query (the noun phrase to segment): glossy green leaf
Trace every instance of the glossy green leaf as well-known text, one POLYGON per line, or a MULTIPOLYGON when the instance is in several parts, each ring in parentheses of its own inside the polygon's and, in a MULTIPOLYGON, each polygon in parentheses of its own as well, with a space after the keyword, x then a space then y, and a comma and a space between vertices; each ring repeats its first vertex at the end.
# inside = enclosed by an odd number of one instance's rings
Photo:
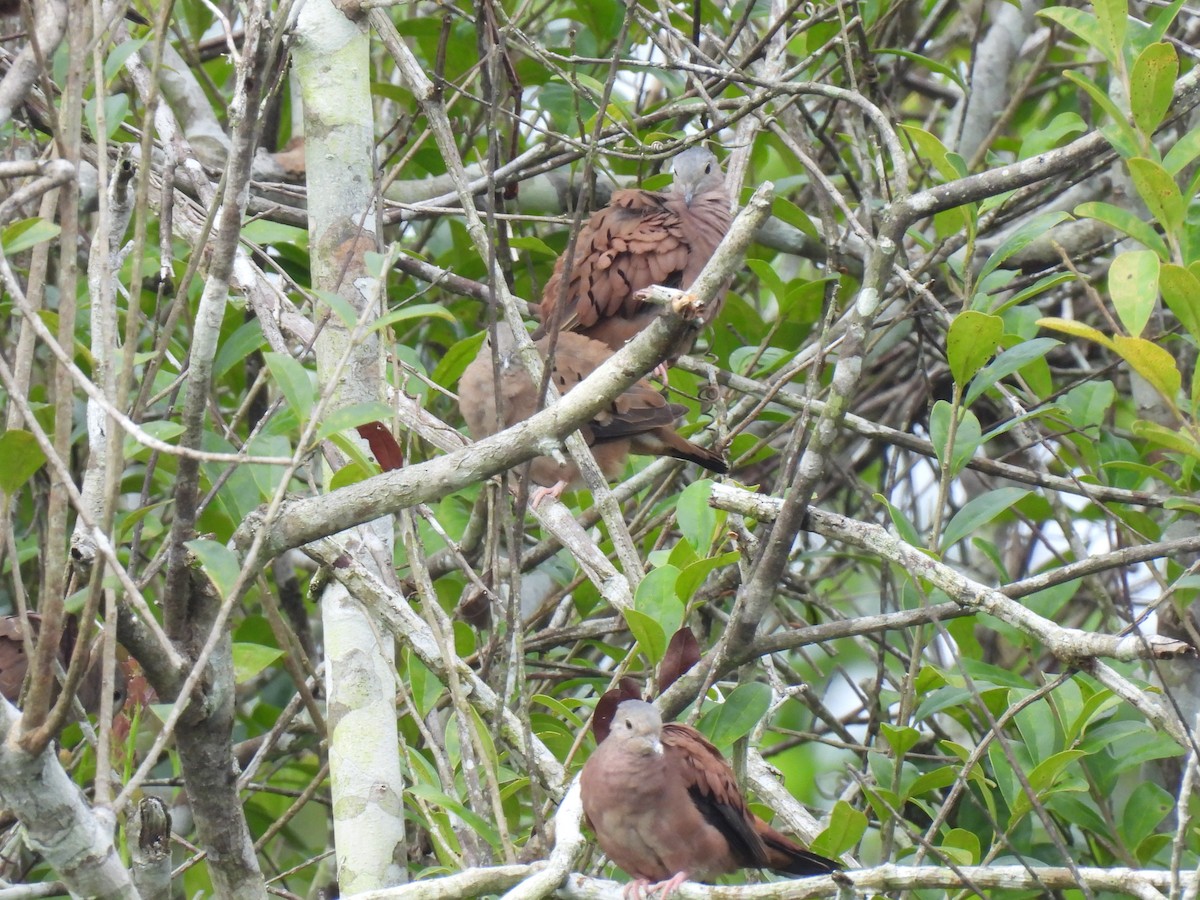
POLYGON ((202 570, 212 583, 223 601, 231 595, 240 572, 240 562, 237 556, 223 544, 203 537, 186 542, 189 551, 199 560, 202 570))
POLYGON ((339 408, 332 413, 323 417, 316 436, 316 440, 322 440, 336 433, 353 429, 360 425, 375 421, 388 422, 392 416, 392 409, 382 402, 365 402, 339 408))
POLYGON ((1033 338, 1021 342, 1002 352, 996 359, 981 370, 971 382, 964 399, 964 405, 969 406, 985 391, 999 381, 1040 359, 1056 347, 1061 346, 1061 342, 1050 338, 1033 338))
POLYGON ((630 609, 625 611, 623 615, 628 627, 638 644, 639 649, 650 665, 655 666, 661 661, 666 650, 667 638, 662 626, 650 616, 635 609, 630 609))
POLYGON ((933 134, 915 126, 903 125, 899 126, 913 143, 918 153, 923 160, 932 165, 939 175, 946 181, 953 181, 965 176, 967 172, 962 160, 957 154, 953 153, 933 134))
POLYGON ((213 362, 213 379, 219 380, 237 365, 244 364, 249 356, 266 345, 260 322, 255 318, 242 324, 227 338, 222 341, 213 362))
POLYGON ((1157 253, 1164 262, 1170 258, 1169 248, 1161 236, 1154 230, 1153 226, 1129 210, 1104 202, 1089 202, 1078 205, 1074 210, 1075 216, 1091 218, 1109 225, 1157 253))
POLYGON ((1170 403, 1175 403, 1181 388, 1181 376, 1175 360, 1169 351, 1154 342, 1139 338, 1117 335, 1112 338, 1113 349, 1119 355, 1170 403))
POLYGON ((1094 0, 1093 4, 1102 41, 1097 47, 1114 65, 1122 58, 1128 26, 1128 0, 1094 0))
POLYGON ((1163 168, 1174 177, 1200 156, 1200 126, 1195 126, 1169 148, 1163 158, 1163 168))
POLYGON ((1116 389, 1111 381, 1097 381, 1078 385, 1060 397, 1057 404, 1067 413, 1071 425, 1080 430, 1101 425, 1106 419, 1116 397, 1116 389))
POLYGON ((956 430, 952 448, 950 445, 951 417, 954 411, 949 403, 940 400, 935 403, 930 415, 930 432, 935 451, 942 466, 948 469, 951 477, 956 476, 976 452, 981 443, 982 433, 978 418, 969 410, 962 410, 961 419, 956 430))
POLYGON ((708 711, 701 719, 701 729, 719 749, 726 750, 752 730, 767 713, 771 699, 771 689, 765 684, 758 682, 750 682, 737 686, 719 706, 708 711))
POLYGON ((701 553, 706 553, 713 540, 718 521, 723 516, 708 503, 712 493, 713 483, 711 479, 701 479, 688 486, 680 493, 676 508, 676 517, 680 530, 685 538, 701 553))
POLYGON ((1184 430, 1167 428, 1157 423, 1144 420, 1138 420, 1132 424, 1132 432, 1138 437, 1170 451, 1183 454, 1200 461, 1200 447, 1184 430))
POLYGON ((282 656, 283 652, 277 648, 259 644, 242 642, 232 642, 232 657, 236 684, 242 684, 248 681, 272 664, 282 656))
POLYGON ((843 800, 838 800, 829 814, 829 824, 813 842, 810 848, 815 852, 825 856, 835 858, 855 847, 864 835, 868 825, 868 819, 864 812, 855 808, 843 800))
POLYGON ((1004 330, 1003 321, 998 317, 975 311, 967 310, 956 316, 950 325, 946 339, 946 351, 952 375, 956 384, 965 389, 968 382, 995 354, 1004 330))
POLYGON ((1157 42, 1149 45, 1140 53, 1131 71, 1130 80, 1131 107, 1135 123, 1146 137, 1150 137, 1162 122, 1172 102, 1179 66, 1174 46, 1164 42, 1157 42))
POLYGON ((1064 72, 1064 78, 1082 88, 1096 104, 1108 114, 1109 121, 1102 130, 1102 134, 1113 146, 1122 157, 1129 158, 1137 155, 1140 149, 1137 133, 1128 120, 1127 114, 1117 107, 1107 92, 1080 72, 1064 72))
POLYGON ((1120 828, 1126 847, 1136 847, 1160 825, 1176 804, 1174 796, 1152 781, 1143 781, 1133 789, 1126 802, 1120 819, 1120 828))
POLYGON ((315 393, 309 373, 302 365, 289 355, 269 351, 264 357, 275 384, 284 395, 290 408, 301 423, 307 422, 311 414, 315 393))
POLYGON ((941 544, 942 548, 949 548, 965 537, 972 536, 975 531, 992 521, 1030 493, 1026 488, 1006 487, 987 492, 968 501, 954 516, 943 532, 941 544))
POLYGON ((981 268, 978 280, 982 282, 1005 261, 1036 240, 1044 237, 1046 233, 1056 225, 1068 219, 1069 215, 1064 210, 1035 215, 1025 222, 996 249, 981 268))
POLYGON ((33 434, 22 429, 11 429, 0 433, 0 491, 9 494, 15 493, 42 467, 46 459, 33 434))
POLYGON ((61 232, 61 226, 41 218, 28 218, 19 220, 4 227, 0 234, 0 243, 6 255, 11 256, 29 249, 38 244, 57 238, 61 232))
POLYGON ((1146 250, 1122 252, 1113 261, 1108 272, 1108 285, 1115 309, 1122 324, 1130 335, 1137 337, 1141 335, 1158 302, 1160 260, 1156 253, 1146 250))
POLYGON ((1094 328, 1079 322, 1053 317, 1045 317, 1038 320, 1039 326, 1063 333, 1095 342, 1112 349, 1114 348, 1112 340, 1106 335, 1094 328))
POLYGON ((894 726, 887 723, 881 723, 880 732, 887 742, 893 754, 901 757, 920 741, 921 735, 918 730, 909 726, 894 726))
POLYGON ((1190 270, 1174 264, 1163 264, 1159 274, 1159 287, 1166 305, 1176 317, 1187 333, 1200 342, 1200 279, 1190 270))
POLYGON ((696 592, 704 583, 713 572, 735 564, 741 557, 740 552, 733 551, 718 555, 700 559, 682 569, 676 584, 676 590, 679 598, 685 602, 690 601, 696 592))
POLYGON ((1157 220, 1168 232, 1178 233, 1183 224, 1185 205, 1179 189, 1171 175, 1157 163, 1152 160, 1141 157, 1134 157, 1127 161, 1133 183, 1139 194, 1157 220))

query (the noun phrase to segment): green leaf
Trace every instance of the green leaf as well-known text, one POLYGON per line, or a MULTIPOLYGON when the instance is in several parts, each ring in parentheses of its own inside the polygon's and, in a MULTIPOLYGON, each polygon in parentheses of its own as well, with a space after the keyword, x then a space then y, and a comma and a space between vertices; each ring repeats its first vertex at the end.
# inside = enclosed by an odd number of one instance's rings
POLYGON ((920 741, 922 735, 918 729, 907 726, 894 726, 883 722, 880 727, 881 733, 889 745, 894 755, 902 756, 920 741))
POLYGON ((1160 259, 1166 261, 1171 257, 1166 243, 1151 225, 1129 210, 1104 202, 1089 202, 1078 205, 1073 211, 1075 216, 1092 218, 1110 226, 1132 238, 1159 255, 1160 259))
POLYGON ((650 617, 659 625, 665 635, 675 633, 682 623, 685 609, 676 592, 676 584, 681 571, 674 566, 668 565, 654 569, 639 583, 634 600, 634 607, 637 611, 650 617))
MULTIPOLYGON (((1080 750, 1064 750, 1051 756, 1034 767, 1028 774, 1028 781, 1038 799, 1042 799, 1056 789, 1065 789, 1059 783, 1067 769, 1086 754, 1080 750)), ((1032 803, 1024 789, 1018 791, 1012 803, 1011 823, 1017 822, 1032 809, 1032 803)), ((1086 785, 1082 785, 1079 790, 1086 790, 1086 785)))
POLYGON ((1191 129, 1182 137, 1174 143, 1164 156, 1163 168, 1173 176, 1177 175, 1200 155, 1200 125, 1191 129))
POLYGON ((1105 421, 1116 396, 1116 389, 1111 381, 1087 382, 1078 385, 1059 398, 1058 405, 1065 411, 1072 426, 1080 430, 1101 425, 1105 421))
POLYGON ((930 432, 935 451, 942 466, 948 470, 951 477, 956 476, 971 458, 980 445, 982 437, 981 427, 978 418, 969 410, 961 410, 961 418, 956 433, 953 447, 949 447, 951 418, 953 410, 950 404, 942 399, 935 403, 930 415, 930 432))
POLYGON ((232 642, 232 657, 235 675, 235 683, 240 684, 245 683, 272 664, 283 655, 282 651, 276 648, 254 643, 232 642))
POLYGON ((552 259, 556 259, 558 255, 556 251, 539 238, 533 237, 511 237, 508 242, 513 249, 523 250, 552 259))
POLYGON ((1163 264, 1159 274, 1159 287, 1166 305, 1177 318, 1187 333, 1194 339, 1200 341, 1200 279, 1188 269, 1174 264, 1163 264))
POLYGON ((245 362, 249 356, 266 345, 266 340, 262 332, 260 322, 256 317, 238 327, 230 336, 221 342, 213 364, 213 380, 219 380, 236 365, 245 362))
POLYGON ((1151 137, 1166 115, 1172 101, 1179 67, 1176 52, 1173 46, 1164 42, 1149 44, 1140 54, 1134 64, 1130 77, 1130 98, 1134 122, 1147 138, 1151 137))
POLYGON ((263 355, 275 383, 283 393, 291 409, 303 425, 309 419, 314 401, 314 389, 308 372, 302 365, 289 355, 275 352, 269 352, 263 355))
POLYGON ((941 548, 948 548, 990 522, 1028 495, 1030 491, 1022 488, 1008 487, 994 490, 973 498, 958 511, 947 526, 942 536, 941 548))
POLYGON ((322 440, 336 433, 351 430, 360 425, 375 421, 388 421, 392 415, 392 409, 386 404, 376 401, 371 401, 343 407, 324 417, 316 435, 316 440, 322 440))
POLYGON ((0 233, 0 243, 6 255, 10 256, 29 249, 37 244, 55 239, 61 232, 61 226, 41 218, 27 218, 15 222, 5 227, 0 233))
POLYGON ((813 842, 810 848, 815 852, 825 856, 835 858, 857 845, 865 833, 868 825, 868 819, 865 813, 855 808, 843 800, 838 800, 830 813, 829 824, 813 842))
POLYGON ((875 51, 876 58, 888 55, 892 55, 915 62, 919 66, 927 69, 958 85, 964 93, 968 93, 969 89, 956 68, 946 65, 931 58, 910 51, 894 48, 880 48, 875 51))
POLYGON ((959 155, 951 152, 938 138, 928 131, 914 126, 902 124, 900 127, 913 143, 919 156, 925 161, 931 164, 941 177, 946 181, 953 181, 967 175, 966 167, 959 155))
POLYGON ((1172 405, 1176 403, 1181 386, 1181 376, 1175 360, 1168 350, 1155 343, 1141 338, 1117 335, 1112 338, 1113 350, 1159 392, 1172 405))
POLYGON ((1157 163, 1144 157, 1134 157, 1127 161, 1133 183, 1139 194, 1151 212, 1167 232, 1174 234, 1179 233, 1182 228, 1185 210, 1184 202, 1178 187, 1170 174, 1157 163))
POLYGON ((699 559, 683 568, 676 584, 676 593, 685 603, 691 600, 695 593, 705 581, 711 573, 717 570, 736 563, 742 557, 738 551, 731 551, 717 556, 699 559))
POLYGON ((12 494, 19 490, 42 466, 46 459, 33 434, 25 430, 11 429, 0 434, 0 491, 7 494, 12 494))
POLYGON ((1090 46, 1104 53, 1107 41, 1097 17, 1080 9, 1063 6, 1054 6, 1037 12, 1037 16, 1057 23, 1073 33, 1090 46))
POLYGON ((901 539, 912 546, 920 547, 924 544, 919 533, 913 524, 905 515, 902 510, 887 500, 883 494, 877 493, 872 496, 876 501, 884 504, 887 509, 893 525, 901 539))
POLYGON ((314 289, 313 294, 321 303, 329 308, 338 318, 344 327, 352 330, 357 324, 360 312, 344 297, 335 292, 321 289, 314 289))
POLYGON ((665 653, 667 645, 666 635, 662 627, 650 616, 635 609, 626 609, 623 615, 630 632, 634 637, 641 652, 651 666, 656 666, 662 659, 665 653))
POLYGON ((919 798, 931 792, 938 791, 948 787, 956 781, 959 775, 958 768, 950 766, 943 766, 928 772, 923 773, 908 785, 905 795, 906 799, 919 798))
POLYGON ((374 331, 414 319, 427 318, 438 318, 453 324, 458 320, 444 307, 438 304, 412 304, 394 309, 373 322, 369 331, 374 331))
POLYGON ((1128 25, 1128 7, 1127 0, 1094 0, 1093 4, 1103 42, 1096 47, 1115 65, 1122 59, 1128 25))
POLYGON ((941 847, 945 849, 952 849, 958 851, 961 856, 961 865, 977 865, 981 859, 981 848, 979 836, 973 832, 960 828, 953 828, 943 837, 941 847))
POLYGON ((224 545, 213 540, 200 538, 189 541, 185 544, 199 561, 202 569, 212 583, 223 601, 230 596, 236 583, 240 570, 240 562, 237 556, 224 545))
POLYGON ((702 479, 686 487, 680 494, 676 507, 676 519, 683 536, 702 554, 707 552, 712 543, 720 514, 708 503, 712 493, 713 483, 711 479, 702 479))
POLYGON ((772 215, 781 221, 798 229, 810 238, 819 239, 819 232, 808 215, 795 204, 783 197, 775 196, 771 203, 772 215))
POLYGON ((1054 148, 1065 138, 1074 134, 1086 132, 1088 127, 1085 121, 1075 112, 1058 113, 1045 127, 1030 132, 1024 137, 1018 155, 1018 159, 1027 159, 1054 148))
POLYGON ((719 706, 708 711, 701 719, 700 728, 719 749, 726 750, 752 730, 768 711, 772 694, 770 687, 760 682, 750 682, 737 686, 719 706))
POLYGON ((964 399, 964 405, 969 406, 985 391, 999 381, 1037 360, 1042 358, 1054 348, 1061 345, 1061 342, 1051 338, 1035 338, 1023 341, 1002 353, 973 379, 964 399))
POLYGON ((482 838, 496 851, 503 849, 498 832, 487 820, 470 809, 459 800, 448 795, 429 784, 415 783, 407 791, 411 794, 424 800, 434 807, 449 811, 461 818, 478 836, 482 838))
POLYGON ((1189 436, 1186 431, 1167 428, 1159 424, 1145 420, 1136 420, 1131 427, 1135 436, 1151 442, 1174 452, 1182 453, 1200 461, 1200 448, 1189 436))
POLYGON ((1095 342, 1110 349, 1115 349, 1112 340, 1106 335, 1092 327, 1076 321, 1052 317, 1044 317, 1037 320, 1039 326, 1095 342))
POLYGON ((1149 250, 1121 252, 1112 262, 1108 276, 1108 286, 1117 314, 1127 331, 1134 337, 1140 337, 1154 310, 1158 300, 1160 260, 1157 254, 1149 250))
POLYGON ((1129 158, 1137 155, 1139 148, 1138 138, 1127 117, 1115 104, 1106 91, 1097 86, 1092 80, 1077 72, 1069 71, 1064 73, 1064 77, 1084 90, 1093 101, 1107 113, 1110 119, 1110 125, 1102 129, 1102 133, 1122 157, 1129 158))
POLYGON ((1120 827, 1125 847, 1136 847, 1157 828, 1167 815, 1176 806, 1174 796, 1152 781, 1143 781, 1134 788, 1125 804, 1121 819, 1120 827))
POLYGON ((787 292, 785 284, 773 265, 763 259, 746 259, 746 265, 769 291, 777 303, 781 303, 787 292))
POLYGON ((950 324, 946 340, 946 351, 952 375, 956 384, 963 388, 994 354, 1004 331, 1003 321, 998 317, 975 311, 968 310, 958 314, 950 324))
POLYGON ((992 254, 981 269, 977 280, 981 282, 1006 260, 1036 240, 1043 237, 1051 228, 1070 217, 1064 210, 1036 215, 1023 224, 1020 228, 1006 239, 992 254))

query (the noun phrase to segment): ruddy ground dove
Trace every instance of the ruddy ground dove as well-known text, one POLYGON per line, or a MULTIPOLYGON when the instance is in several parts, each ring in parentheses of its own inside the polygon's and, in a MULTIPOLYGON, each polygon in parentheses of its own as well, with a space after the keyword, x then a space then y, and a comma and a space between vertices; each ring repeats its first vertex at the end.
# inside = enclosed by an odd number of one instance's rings
MULTIPOLYGON (((614 192, 609 205, 593 214, 580 231, 568 271, 566 252, 560 257, 544 290, 539 310, 541 325, 534 339, 557 326, 560 330, 578 332, 618 349, 658 314, 658 308, 637 298, 635 293, 653 285, 685 289, 692 284, 731 225, 732 217, 723 173, 714 154, 699 145, 679 153, 673 160, 674 183, 665 193, 632 188, 614 192)), ((707 324, 719 312, 724 291, 707 307, 702 324, 707 324)), ((671 351, 671 358, 689 350, 695 333, 671 351)))
MULTIPOLYGON (((0 694, 13 703, 18 702, 29 665, 29 658, 25 651, 25 626, 20 616, 0 616, 0 694)), ((90 713, 99 712, 103 680, 99 654, 90 663, 79 687, 78 696, 85 710, 90 713)), ((59 650, 59 661, 67 667, 79 634, 78 623, 73 615, 65 619, 59 650)), ((114 713, 122 707, 126 696, 127 678, 124 670, 119 664, 116 669, 114 691, 114 713)), ((32 637, 36 639, 41 617, 35 613, 29 613, 28 620, 33 632, 32 637)), ((59 695, 55 689, 54 699, 59 695)))
MULTIPOLYGON (((620 395, 580 430, 606 479, 613 480, 621 474, 628 454, 664 455, 694 462, 712 471, 723 473, 729 470, 720 454, 683 439, 673 427, 686 410, 682 405, 670 404, 645 381, 639 381, 620 395)), ((459 383, 459 405, 472 437, 477 440, 529 418, 538 410, 538 390, 516 354, 515 342, 507 324, 499 323, 496 330, 498 336, 499 385, 496 381, 490 343, 485 341, 475 359, 467 367, 459 383)), ((570 391, 613 354, 607 345, 576 333, 566 332, 559 334, 554 359, 549 363, 554 384, 561 394, 570 391)), ((533 459, 530 477, 543 488, 532 496, 534 506, 547 496, 557 497, 568 487, 582 484, 578 468, 568 460, 564 465, 544 456, 533 459)), ((534 343, 544 359, 548 351, 549 337, 534 343)))
POLYGON ((678 723, 664 724, 655 706, 640 700, 626 700, 618 705, 609 733, 585 764, 581 776, 581 797, 586 818, 606 855, 635 879, 625 893, 637 899, 645 887, 665 898, 686 880, 702 880, 748 867, 768 868, 780 873, 804 876, 832 873, 842 868, 838 862, 807 851, 750 812, 730 768, 717 749, 693 727, 678 723))

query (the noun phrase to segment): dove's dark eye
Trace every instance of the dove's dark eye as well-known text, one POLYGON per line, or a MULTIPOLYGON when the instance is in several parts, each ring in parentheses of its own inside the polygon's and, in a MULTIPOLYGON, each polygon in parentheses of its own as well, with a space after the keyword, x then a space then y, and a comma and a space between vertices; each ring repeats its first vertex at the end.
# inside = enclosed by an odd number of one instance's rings
POLYGON ((705 170, 705 174, 711 174, 712 168, 712 167, 711 163, 706 165, 705 170))

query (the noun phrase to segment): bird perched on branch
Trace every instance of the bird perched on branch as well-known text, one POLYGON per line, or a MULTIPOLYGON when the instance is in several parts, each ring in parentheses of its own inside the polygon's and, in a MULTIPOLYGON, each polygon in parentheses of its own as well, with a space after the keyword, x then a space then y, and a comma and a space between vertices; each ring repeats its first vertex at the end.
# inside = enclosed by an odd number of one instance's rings
MULTIPOLYGON (((25 651, 25 639, 30 636, 36 641, 42 616, 30 612, 27 616, 32 635, 27 635, 25 625, 20 616, 0 616, 0 694, 13 703, 18 702, 29 665, 29 658, 25 651)), ((78 690, 78 696, 85 710, 94 714, 100 710, 103 675, 100 656, 98 654, 89 664, 78 690)), ((65 620, 59 647, 59 660, 66 668, 75 649, 79 633, 78 619, 69 615, 65 620)), ((123 669, 118 665, 115 675, 113 711, 119 711, 126 698, 127 678, 123 669)), ((54 699, 59 695, 55 689, 54 699)))
POLYGON ((645 701, 633 699, 619 703, 608 734, 585 764, 581 776, 581 794, 585 816, 606 855, 634 878, 625 893, 636 900, 647 887, 665 900, 686 879, 702 880, 748 867, 767 868, 786 875, 809 876, 837 872, 841 864, 804 849, 750 812, 730 768, 717 749, 694 728, 680 723, 663 723, 657 708, 645 701))
MULTIPOLYGON (((722 455, 688 441, 673 430, 675 423, 686 411, 685 407, 668 402, 645 381, 636 382, 580 429, 606 479, 612 480, 620 476, 629 453, 672 457, 694 462, 716 473, 729 471, 722 455)), ((475 359, 467 367, 459 383, 459 405, 473 439, 479 440, 531 417, 539 408, 538 390, 517 355, 514 336, 505 322, 497 323, 499 380, 497 384, 490 341, 485 341, 475 359)), ((575 333, 559 334, 554 359, 548 360, 554 385, 564 394, 573 389, 613 354, 608 345, 575 333)), ((535 506, 547 496, 557 497, 568 487, 582 484, 579 470, 570 460, 562 464, 547 456, 534 458, 530 472, 534 482, 542 486, 530 500, 535 506)), ((549 347, 548 336, 534 344, 545 360, 549 347)))
MULTIPOLYGON (((567 252, 560 256, 543 292, 539 310, 540 325, 534 339, 557 329, 584 334, 616 350, 644 328, 659 310, 634 296, 638 291, 656 284, 684 290, 690 287, 732 224, 731 201, 720 165, 710 150, 697 146, 679 153, 673 160, 674 181, 670 190, 662 192, 634 189, 615 191, 608 206, 594 213, 580 231, 569 262, 567 252)), ((707 325, 719 312, 724 289, 707 310, 702 325, 707 325)), ((694 334, 671 350, 672 358, 688 351, 695 338, 694 334)))

